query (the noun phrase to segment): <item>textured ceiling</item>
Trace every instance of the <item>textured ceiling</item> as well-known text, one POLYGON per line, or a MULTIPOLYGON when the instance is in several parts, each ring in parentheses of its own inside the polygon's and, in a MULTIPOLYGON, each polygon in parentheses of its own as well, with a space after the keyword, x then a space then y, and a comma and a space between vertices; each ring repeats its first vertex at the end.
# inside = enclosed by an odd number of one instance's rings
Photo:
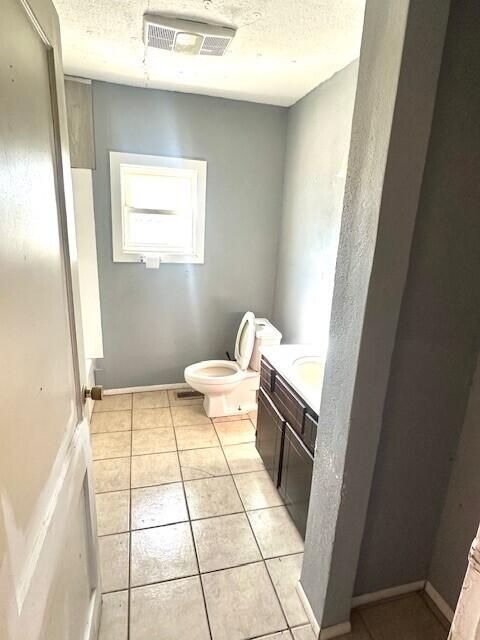
POLYGON ((125 84, 205 94, 288 106, 295 102, 320 83, 358 57, 365 0, 54 0, 60 17, 65 72, 69 74, 125 84), (220 58, 181 55, 145 48, 142 38, 142 17, 145 12, 169 15, 234 26, 238 31, 226 54, 220 58))

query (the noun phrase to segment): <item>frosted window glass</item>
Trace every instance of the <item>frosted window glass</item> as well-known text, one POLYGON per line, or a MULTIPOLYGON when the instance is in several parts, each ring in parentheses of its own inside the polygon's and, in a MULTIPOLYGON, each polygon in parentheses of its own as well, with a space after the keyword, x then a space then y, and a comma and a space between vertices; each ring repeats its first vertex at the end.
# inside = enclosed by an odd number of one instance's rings
POLYGON ((186 210, 192 208, 192 176, 158 175, 125 171, 124 183, 125 195, 125 204, 129 207, 139 209, 176 210, 186 210))

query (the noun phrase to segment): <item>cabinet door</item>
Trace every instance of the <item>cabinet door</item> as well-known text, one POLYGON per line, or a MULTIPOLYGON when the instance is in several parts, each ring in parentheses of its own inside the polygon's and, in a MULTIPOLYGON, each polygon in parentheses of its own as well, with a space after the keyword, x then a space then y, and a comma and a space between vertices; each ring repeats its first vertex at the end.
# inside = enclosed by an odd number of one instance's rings
POLYGON ((288 423, 299 435, 303 435, 304 419, 306 408, 303 402, 300 398, 281 377, 278 373, 274 379, 274 390, 272 399, 279 411, 288 423))
POLYGON ((304 425, 303 441, 311 453, 314 454, 317 434, 317 430, 318 416, 315 414, 311 414, 307 412, 305 416, 304 425))
POLYGON ((285 505, 303 538, 305 537, 313 468, 313 457, 287 422, 285 429, 284 443, 282 460, 281 481, 279 491, 285 501, 285 505))
POLYGON ((272 396, 273 392, 276 373, 275 371, 268 361, 262 356, 260 372, 260 387, 264 390, 267 395, 272 396))
POLYGON ((258 410, 256 440, 256 447, 264 463, 266 469, 272 478, 273 481, 277 487, 280 480, 279 476, 284 425, 284 421, 264 391, 260 388, 258 402, 258 410))

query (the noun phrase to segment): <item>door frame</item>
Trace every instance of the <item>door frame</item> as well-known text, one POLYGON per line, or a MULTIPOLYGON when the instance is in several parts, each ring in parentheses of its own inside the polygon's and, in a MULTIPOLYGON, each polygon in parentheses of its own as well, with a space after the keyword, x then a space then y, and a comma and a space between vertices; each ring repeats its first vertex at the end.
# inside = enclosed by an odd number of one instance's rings
POLYGON ((480 523, 476 535, 469 550, 467 570, 455 612, 448 638, 448 640, 478 640, 480 632, 480 612, 478 607, 478 603, 480 596, 480 523))

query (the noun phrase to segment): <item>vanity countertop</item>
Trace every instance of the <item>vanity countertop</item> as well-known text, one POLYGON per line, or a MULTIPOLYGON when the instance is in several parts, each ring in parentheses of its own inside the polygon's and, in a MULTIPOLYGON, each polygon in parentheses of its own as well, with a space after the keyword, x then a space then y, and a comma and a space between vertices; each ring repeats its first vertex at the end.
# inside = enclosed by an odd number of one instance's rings
POLYGON ((308 358, 319 359, 322 365, 324 365, 324 354, 320 348, 313 345, 289 344, 282 344, 280 345, 261 347, 260 351, 274 368, 290 385, 307 404, 314 411, 319 415, 323 376, 323 369, 321 380, 319 385, 311 385, 305 382, 296 371, 295 364, 299 359, 308 358))

